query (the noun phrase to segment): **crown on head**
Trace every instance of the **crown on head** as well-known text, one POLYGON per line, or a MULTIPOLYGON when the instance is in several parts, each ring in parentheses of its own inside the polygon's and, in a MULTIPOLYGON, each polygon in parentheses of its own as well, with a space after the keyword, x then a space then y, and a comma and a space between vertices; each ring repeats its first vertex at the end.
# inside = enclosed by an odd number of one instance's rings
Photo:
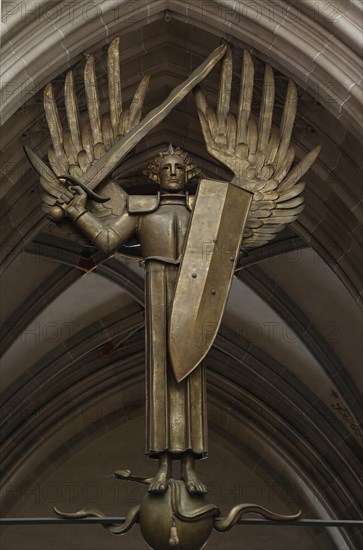
POLYGON ((167 149, 158 153, 151 162, 148 167, 144 172, 152 181, 159 184, 160 182, 160 167, 162 162, 165 157, 172 156, 177 156, 181 158, 185 166, 186 181, 188 181, 193 177, 200 174, 199 170, 192 162, 189 156, 183 150, 178 147, 174 148, 171 143, 167 149))

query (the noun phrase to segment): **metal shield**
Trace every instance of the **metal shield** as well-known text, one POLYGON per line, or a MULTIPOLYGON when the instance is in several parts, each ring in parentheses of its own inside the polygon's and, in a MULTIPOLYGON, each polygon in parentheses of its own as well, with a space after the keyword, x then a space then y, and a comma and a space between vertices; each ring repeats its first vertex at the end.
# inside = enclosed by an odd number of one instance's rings
POLYGON ((169 343, 170 355, 176 379, 180 381, 190 374, 206 355, 213 343, 218 331, 234 273, 248 212, 252 198, 252 194, 228 182, 202 179, 199 186, 182 261, 178 276, 171 314, 169 330, 169 343))

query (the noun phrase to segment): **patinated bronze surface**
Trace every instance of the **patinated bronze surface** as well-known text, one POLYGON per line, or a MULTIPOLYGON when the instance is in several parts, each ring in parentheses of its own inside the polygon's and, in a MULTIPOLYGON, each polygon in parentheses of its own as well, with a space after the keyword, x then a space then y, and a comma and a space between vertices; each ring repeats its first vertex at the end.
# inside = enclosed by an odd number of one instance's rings
MULTIPOLYGON (((140 507, 132 508, 124 527, 106 526, 112 533, 122 534, 139 520, 146 540, 157 550, 167 549, 198 550, 206 541, 213 526, 221 532, 230 529, 244 512, 253 511, 276 520, 295 519, 299 516, 279 516, 258 506, 242 505, 235 507, 223 523, 217 519, 219 511, 205 500, 206 488, 196 475, 194 462, 207 455, 205 376, 202 361, 213 343, 220 323, 241 245, 249 247, 265 244, 303 210, 303 184, 298 181, 315 160, 320 148, 315 149, 293 169, 294 150, 290 142, 296 111, 296 86, 289 82, 280 128, 271 128, 274 103, 274 83, 272 67, 266 66, 263 97, 258 121, 250 114, 254 73, 251 56, 245 51, 237 115, 230 113, 230 98, 232 75, 232 56, 229 47, 224 45, 216 49, 203 64, 158 107, 141 120, 141 113, 149 78, 143 78, 128 110, 122 107, 119 60, 119 40, 114 39, 108 53, 109 113, 101 117, 93 57, 88 57, 84 75, 89 118, 81 128, 71 71, 66 77, 65 94, 68 130, 62 129, 51 83, 45 89, 44 105, 52 141, 48 154, 52 170, 27 149, 28 158, 38 172, 45 193, 42 197, 44 211, 57 223, 66 216, 82 234, 107 256, 135 237, 139 242, 145 270, 146 346, 146 453, 160 462, 155 477, 146 480, 132 476, 129 471, 116 472, 115 477, 147 483, 148 493, 140 507), (194 90, 197 108, 208 152, 235 174, 231 183, 201 179, 196 197, 188 196, 187 181, 199 172, 184 151, 171 146, 157 154, 145 173, 160 186, 156 196, 129 196, 112 177, 112 173, 132 147, 202 80, 223 56, 219 96, 216 112, 209 107, 201 89, 194 90), (171 462, 180 459, 181 481, 171 480, 171 462), (156 536, 152 526, 160 523, 160 537, 156 536)), ((65 517, 83 517, 103 514, 97 510, 87 509, 74 514, 59 513, 65 517)))
POLYGON ((147 366, 146 370, 147 452, 148 456, 159 459, 160 464, 159 471, 150 487, 149 491, 162 492, 166 490, 170 476, 172 458, 180 458, 182 462, 182 476, 190 493, 206 492, 205 486, 197 479, 192 462, 196 458, 203 458, 207 453, 206 410, 204 370, 200 364, 188 379, 178 382, 173 372, 173 365, 169 351, 168 338, 171 312, 179 267, 185 245, 191 214, 185 189, 188 177, 194 169, 186 170, 190 162, 182 151, 169 148, 153 161, 159 166, 158 181, 161 189, 156 201, 150 201, 148 197, 138 198, 138 208, 128 209, 131 202, 122 190, 123 212, 107 225, 86 209, 87 195, 83 189, 77 186, 71 191, 67 191, 70 203, 67 207, 67 215, 90 240, 105 253, 111 253, 135 235, 140 243, 146 271, 145 293, 146 311, 146 346, 147 366))
POLYGON ((175 376, 178 383, 191 373, 206 355, 214 341, 219 327, 234 273, 244 229, 252 197, 251 193, 227 182, 202 179, 199 183, 198 191, 179 273, 173 302, 169 333, 169 343, 171 359, 175 376))
MULTIPOLYGON (((253 512, 261 515, 267 519, 283 522, 297 520, 300 516, 300 512, 294 515, 285 515, 277 514, 261 506, 250 503, 235 506, 224 519, 220 517, 220 511, 217 506, 209 503, 205 495, 201 494, 190 495, 182 481, 170 479, 167 490, 162 494, 147 493, 142 500, 140 505, 130 509, 123 525, 109 524, 104 524, 103 527, 113 534, 120 535, 130 530, 135 523, 139 523, 144 538, 154 550, 199 550, 204 547, 211 533, 213 528, 222 533, 231 530, 244 514, 253 512)), ((55 512, 61 517, 68 518, 106 517, 104 513, 94 508, 86 508, 74 513, 66 513, 54 508, 55 512)), ((152 482, 152 478, 143 478, 132 476, 129 471, 117 471, 114 475, 118 478, 148 485, 152 482)))

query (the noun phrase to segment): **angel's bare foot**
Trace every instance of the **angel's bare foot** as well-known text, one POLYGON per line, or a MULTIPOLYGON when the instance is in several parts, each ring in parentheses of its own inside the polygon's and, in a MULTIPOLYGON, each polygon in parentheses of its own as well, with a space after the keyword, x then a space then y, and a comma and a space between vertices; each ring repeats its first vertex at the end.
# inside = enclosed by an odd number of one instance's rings
POLYGON ((156 475, 150 483, 148 491, 154 493, 163 493, 167 490, 169 480, 172 474, 171 463, 171 459, 169 453, 165 453, 159 456, 159 469, 156 475))
POLYGON ((190 494, 206 494, 207 490, 206 486, 200 481, 196 473, 194 465, 195 461, 194 455, 191 453, 185 453, 182 458, 181 467, 181 477, 185 484, 187 489, 190 494))

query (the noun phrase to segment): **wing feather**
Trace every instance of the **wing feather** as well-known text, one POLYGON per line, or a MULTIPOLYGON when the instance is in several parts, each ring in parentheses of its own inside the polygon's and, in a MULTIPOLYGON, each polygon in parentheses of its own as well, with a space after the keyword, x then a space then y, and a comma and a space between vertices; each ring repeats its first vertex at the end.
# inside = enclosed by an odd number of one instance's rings
POLYGON ((86 120, 82 127, 82 142, 83 148, 86 152, 88 157, 89 163, 90 166, 93 162, 95 157, 94 156, 93 144, 92 133, 90 122, 89 120, 86 120))
POLYGON ((217 116, 218 132, 216 139, 218 142, 226 144, 227 116, 230 106, 230 102, 232 79, 232 55, 231 48, 228 46, 224 57, 222 63, 220 79, 220 84, 217 108, 217 116))
POLYGON ((300 195, 300 196, 279 202, 276 209, 278 211, 281 209, 292 209, 301 205, 304 203, 304 197, 300 195))
POLYGON ((274 179, 273 179, 266 181, 264 187, 263 186, 263 191, 264 193, 276 190, 278 186, 278 182, 274 179))
POLYGON ((230 113, 228 113, 227 118, 227 149, 230 151, 234 151, 236 146, 236 120, 234 115, 230 113))
POLYGON ((285 189, 279 188, 280 194, 278 198, 277 199, 277 203, 283 202, 292 198, 296 197, 302 193, 305 187, 305 183, 303 182, 299 182, 292 187, 285 189))
POLYGON ((210 131, 214 140, 215 140, 218 134, 218 123, 217 118, 214 112, 211 108, 208 107, 206 111, 207 119, 209 125, 210 131))
POLYGON ((115 142, 114 137, 112 125, 110 115, 104 115, 102 118, 102 131, 104 143, 107 151, 113 146, 115 142))
POLYGON ((273 112, 274 108, 275 90, 273 70, 270 65, 266 64, 265 71, 263 89, 263 94, 259 119, 258 136, 258 143, 257 147, 259 151, 265 151, 269 141, 271 130, 273 112))
POLYGON ((82 145, 80 128, 79 121, 79 117, 78 106, 75 92, 74 83, 73 72, 69 70, 66 76, 64 91, 65 97, 65 104, 68 124, 70 131, 74 147, 77 153, 82 150, 82 145))
POLYGON ((273 163, 279 148, 280 140, 280 131, 278 128, 274 127, 271 131, 271 136, 268 145, 266 153, 267 164, 271 164, 273 163))
POLYGON ((115 140, 119 138, 119 121, 122 110, 122 94, 121 83, 119 51, 120 37, 116 37, 111 43, 108 52, 107 72, 108 72, 109 101, 110 107, 110 119, 115 140))
POLYGON ((78 154, 77 158, 79 167, 80 167, 82 172, 85 173, 88 169, 90 166, 90 160, 86 150, 84 149, 82 149, 78 154))
POLYGON ((281 136, 279 149, 275 159, 274 164, 278 167, 285 159, 289 146, 296 115, 297 107, 297 91, 295 83, 293 81, 289 80, 280 127, 281 136))
POLYGON ((256 152, 258 135, 257 132, 257 126, 255 120, 251 117, 248 124, 247 140, 248 144, 249 154, 249 160, 253 160, 256 152))
POLYGON ((251 229, 256 228, 256 229, 262 226, 263 224, 264 223, 260 220, 256 218, 254 220, 254 218, 250 216, 247 221, 246 223, 246 227, 251 229))
POLYGON ((76 152, 70 131, 66 131, 65 133, 64 131, 64 149, 67 156, 68 162, 71 164, 75 164, 77 161, 77 152, 76 152))
POLYGON ((291 171, 283 181, 280 187, 281 191, 289 188, 295 185, 299 180, 307 171, 315 161, 319 154, 322 147, 317 146, 304 157, 291 171))
POLYGON ((72 164, 69 169, 70 175, 77 179, 81 177, 83 174, 82 170, 78 164, 72 164))
POLYGON ((280 207, 275 209, 272 213, 274 218, 274 220, 278 218, 285 217, 289 217, 296 216, 301 213, 304 209, 305 204, 300 204, 299 206, 291 207, 288 210, 280 207))
POLYGON ((105 146, 103 142, 97 142, 94 147, 94 151, 95 159, 97 160, 101 158, 106 152, 106 150, 105 146))
POLYGON ((44 102, 43 100, 45 114, 52 142, 54 152, 57 159, 57 164, 64 173, 66 173, 68 169, 66 156, 63 147, 63 134, 57 105, 54 96, 54 92, 52 84, 50 82, 46 87, 44 93, 44 102))
POLYGON ((247 50, 244 51, 241 83, 240 94, 237 115, 237 143, 247 143, 247 139, 248 123, 250 116, 252 101, 252 94, 254 79, 254 67, 251 56, 247 50))
POLYGON ((279 182, 281 182, 285 177, 289 171, 293 163, 295 156, 295 148, 291 146, 288 151, 284 159, 274 173, 274 178, 279 182))
POLYGON ((90 55, 87 60, 84 71, 85 90, 87 102, 89 120, 93 141, 93 145, 104 141, 102 136, 99 97, 95 69, 94 59, 93 55, 90 55))
POLYGON ((127 109, 122 112, 120 117, 119 124, 118 134, 122 136, 123 136, 128 132, 129 128, 129 110, 127 109))
POLYGON ((141 81, 135 93, 131 104, 129 110, 129 129, 131 129, 140 121, 142 112, 142 108, 147 89, 149 84, 150 76, 145 76, 141 81))
POLYGON ((260 209, 271 210, 275 208, 276 206, 275 202, 272 200, 262 200, 260 201, 253 201, 250 207, 250 211, 256 211, 260 209))
POLYGON ((54 151, 53 147, 49 147, 48 150, 48 159, 51 166, 56 175, 61 175, 65 173, 64 169, 60 163, 59 164, 58 158, 54 151))

